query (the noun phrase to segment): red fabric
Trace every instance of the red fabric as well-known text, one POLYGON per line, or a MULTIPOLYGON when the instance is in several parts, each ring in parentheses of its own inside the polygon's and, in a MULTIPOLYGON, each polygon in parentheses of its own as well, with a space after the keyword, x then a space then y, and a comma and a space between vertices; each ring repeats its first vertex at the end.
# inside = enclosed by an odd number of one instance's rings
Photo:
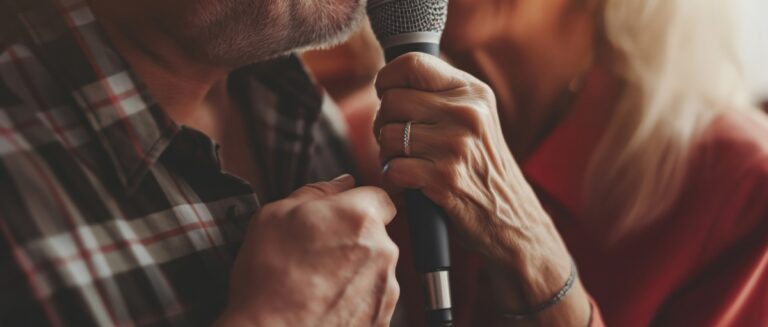
MULTIPOLYGON (((552 217, 579 267, 581 281, 593 299, 593 314, 591 326, 768 326, 768 128, 742 112, 732 111, 717 118, 696 143, 690 173, 682 195, 668 215, 641 232, 605 247, 607 236, 596 232, 584 217, 581 197, 583 174, 614 106, 617 83, 605 74, 598 72, 591 75, 573 109, 530 158, 522 164, 523 171, 552 217)), ((461 246, 454 246, 452 279, 456 326, 488 326, 495 315, 484 273, 483 260, 461 246)), ((390 228, 393 238, 401 245, 402 257, 398 272, 411 326, 424 326, 421 286, 412 266, 406 220, 397 218, 390 228)))

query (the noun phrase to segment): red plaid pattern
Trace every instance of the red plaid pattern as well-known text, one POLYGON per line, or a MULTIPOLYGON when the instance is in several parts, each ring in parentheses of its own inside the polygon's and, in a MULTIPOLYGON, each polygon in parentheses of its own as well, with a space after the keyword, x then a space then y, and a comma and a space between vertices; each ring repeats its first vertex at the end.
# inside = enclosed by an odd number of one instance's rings
MULTIPOLYGON (((250 217, 259 209, 259 201, 249 184, 220 170, 216 144, 200 132, 174 123, 163 112, 134 73, 109 44, 84 0, 0 0, 0 28, 0 149, 0 325, 25 326, 100 326, 208 325, 220 312, 225 302, 229 270, 250 217)), ((252 128, 252 145, 261 165, 266 193, 262 202, 277 200, 303 184, 327 179, 352 170, 335 107, 311 81, 295 56, 241 69, 229 77, 252 128)))

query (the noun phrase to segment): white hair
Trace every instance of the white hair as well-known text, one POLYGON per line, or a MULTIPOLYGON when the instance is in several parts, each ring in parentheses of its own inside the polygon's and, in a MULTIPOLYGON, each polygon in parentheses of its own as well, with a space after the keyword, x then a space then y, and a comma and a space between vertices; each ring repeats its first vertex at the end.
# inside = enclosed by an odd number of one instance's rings
POLYGON ((743 78, 735 42, 736 24, 731 2, 722 0, 602 0, 603 22, 607 40, 615 52, 617 60, 613 68, 623 79, 626 84, 624 94, 594 155, 586 179, 586 203, 591 215, 602 220, 601 225, 608 228, 614 240, 620 236, 646 227, 668 212, 681 193, 689 165, 689 153, 696 138, 718 114, 725 110, 738 110, 751 107, 748 89, 743 78))

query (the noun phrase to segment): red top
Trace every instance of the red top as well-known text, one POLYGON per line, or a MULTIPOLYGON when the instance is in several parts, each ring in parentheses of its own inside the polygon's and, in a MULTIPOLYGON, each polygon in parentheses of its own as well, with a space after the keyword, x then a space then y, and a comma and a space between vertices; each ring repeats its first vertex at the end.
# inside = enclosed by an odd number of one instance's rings
MULTIPOLYGON (((666 216, 636 235, 605 246, 606 236, 593 232, 584 216, 581 200, 582 182, 588 161, 605 127, 614 103, 609 96, 616 84, 604 74, 596 73, 591 75, 574 107, 531 157, 522 164, 523 171, 557 226, 579 268, 580 278, 593 299, 593 326, 749 326, 768 325, 768 128, 747 117, 746 112, 730 111, 717 118, 695 144, 690 176, 687 180, 681 197, 666 216)), ((458 245, 452 248, 453 262, 452 279, 456 326, 488 326, 495 315, 489 292, 482 259, 458 245)), ((401 246, 400 282, 411 326, 424 326, 421 286, 412 267, 406 221, 398 218, 391 227, 393 237, 401 246)))

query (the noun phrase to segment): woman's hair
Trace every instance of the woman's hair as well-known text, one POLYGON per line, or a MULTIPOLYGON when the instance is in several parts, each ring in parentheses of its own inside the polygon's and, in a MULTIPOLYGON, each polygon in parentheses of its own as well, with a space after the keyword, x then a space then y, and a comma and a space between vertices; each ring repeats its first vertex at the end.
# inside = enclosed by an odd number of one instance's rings
POLYGON ((624 94, 593 157, 587 177, 587 207, 593 216, 606 219, 600 225, 607 226, 614 239, 647 226, 667 212, 681 193, 687 171, 689 151, 697 136, 720 111, 751 107, 748 91, 743 79, 737 53, 735 17, 731 9, 733 2, 720 0, 601 0, 602 23, 606 39, 616 56, 614 69, 626 83, 624 94))

